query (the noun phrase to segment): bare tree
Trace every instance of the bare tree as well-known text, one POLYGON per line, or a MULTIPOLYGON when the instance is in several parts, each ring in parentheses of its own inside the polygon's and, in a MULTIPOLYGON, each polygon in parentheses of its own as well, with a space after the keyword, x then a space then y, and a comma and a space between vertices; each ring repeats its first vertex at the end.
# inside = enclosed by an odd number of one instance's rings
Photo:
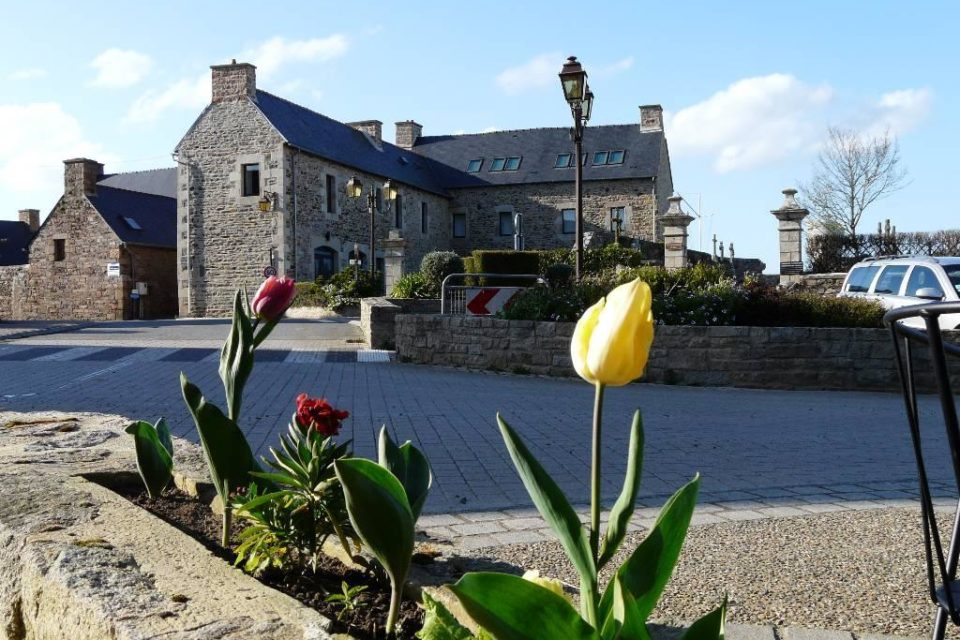
POLYGON ((817 224, 821 229, 841 232, 855 238, 863 213, 872 203, 902 188, 906 183, 907 172, 900 164, 899 145, 887 130, 880 137, 866 138, 858 132, 831 127, 828 131, 828 140, 818 157, 812 181, 802 186, 805 202, 817 224))

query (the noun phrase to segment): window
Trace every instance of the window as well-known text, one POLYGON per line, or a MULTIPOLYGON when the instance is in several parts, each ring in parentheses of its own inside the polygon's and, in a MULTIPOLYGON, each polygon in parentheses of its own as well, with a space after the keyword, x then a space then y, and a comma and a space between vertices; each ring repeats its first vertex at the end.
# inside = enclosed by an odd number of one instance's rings
POLYGON ((376 187, 375 193, 376 207, 377 211, 383 211, 383 197, 382 188, 376 187))
POLYGON ((562 233, 567 234, 571 234, 575 233, 576 227, 576 211, 573 209, 562 209, 562 233))
POLYGON ((396 229, 403 229, 403 203, 402 196, 398 193, 394 202, 395 212, 395 216, 394 225, 396 229))
POLYGON ((934 288, 941 291, 941 286, 932 270, 926 267, 918 266, 914 266, 909 278, 905 295, 910 296, 916 296, 919 289, 926 288, 934 288))
POLYGON ((608 152, 604 151, 594 153, 593 160, 593 165, 602 165, 607 164, 608 152))
POLYGON ((242 196, 244 197, 260 195, 260 166, 258 162, 254 164, 245 164, 241 166, 242 178, 242 196))
POLYGON ((514 226, 513 211, 501 211, 498 213, 499 219, 499 235, 504 236, 514 235, 514 226))
POLYGON ((625 212, 625 207, 612 207, 610 210, 610 231, 623 231, 626 223, 625 212))
POLYGON ((609 164, 622 164, 624 160, 625 152, 626 151, 620 150, 609 151, 607 162, 609 164))
POLYGON ((554 167, 555 168, 567 168, 572 166, 573 155, 569 153, 558 154, 554 167))
POLYGON ((454 213, 452 217, 452 233, 454 238, 464 238, 466 235, 466 213, 454 213))
POLYGON ((131 229, 136 230, 142 230, 141 225, 135 219, 130 217, 124 216, 123 218, 125 222, 131 229))
POLYGON ((850 273, 848 277, 847 292, 867 292, 872 282, 874 277, 879 270, 879 266, 871 266, 869 267, 862 267, 854 268, 850 273))
POLYGON ((908 265, 891 265, 883 269, 875 287, 874 293, 881 294, 898 294, 902 282, 908 268, 908 265))
POLYGON ((504 170, 509 171, 515 171, 519 169, 521 161, 521 157, 507 157, 505 165, 504 170))
POLYGON ((420 219, 421 234, 428 234, 428 206, 427 202, 421 202, 421 221, 420 219))
POLYGON ((316 247, 314 251, 315 277, 329 277, 333 275, 337 272, 337 252, 330 247, 324 246, 322 247, 316 247))
POLYGON ((491 172, 502 171, 506 162, 506 158, 494 158, 491 164, 490 169, 491 172))
POLYGON ((482 167, 483 161, 482 157, 479 159, 474 159, 468 162, 467 172, 471 173, 475 173, 480 171, 482 167))
POLYGON ((65 239, 54 239, 54 261, 61 261, 65 260, 65 239))
POLYGON ((329 213, 336 213, 336 176, 328 174, 326 177, 326 193, 327 197, 326 210, 329 213))
POLYGON ((943 267, 945 272, 958 294, 960 294, 960 265, 944 265, 943 267))

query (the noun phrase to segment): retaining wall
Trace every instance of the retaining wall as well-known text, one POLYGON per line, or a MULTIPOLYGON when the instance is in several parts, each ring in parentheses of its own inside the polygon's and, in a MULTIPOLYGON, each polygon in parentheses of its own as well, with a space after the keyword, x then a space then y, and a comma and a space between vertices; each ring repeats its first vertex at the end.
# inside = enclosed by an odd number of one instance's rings
POLYGON ((408 299, 377 297, 362 299, 360 312, 361 318, 361 326, 367 346, 373 349, 394 349, 396 344, 396 337, 395 318, 401 314, 439 314, 441 307, 441 302, 437 299, 408 299))
MULTIPOLYGON (((657 383, 712 386, 871 390, 900 390, 890 333, 884 329, 730 327, 694 327, 658 326, 644 380, 657 383)), ((568 348, 575 324, 451 316, 396 315, 396 347, 400 361, 557 376, 575 376, 568 348)), ((921 375, 919 379, 923 388, 932 389, 932 378, 921 375)), ((960 363, 956 363, 954 374, 960 380, 960 363)), ((928 369, 921 359, 918 371, 928 369)), ((947 338, 956 341, 960 336, 955 334, 947 338)))

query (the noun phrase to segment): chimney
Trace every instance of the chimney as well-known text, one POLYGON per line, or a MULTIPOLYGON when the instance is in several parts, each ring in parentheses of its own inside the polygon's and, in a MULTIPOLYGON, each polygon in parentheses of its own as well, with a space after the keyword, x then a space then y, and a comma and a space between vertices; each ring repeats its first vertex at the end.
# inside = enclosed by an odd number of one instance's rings
POLYGON ((256 67, 248 63, 237 63, 235 58, 231 64, 211 66, 212 74, 212 103, 217 103, 241 100, 254 97, 256 90, 256 67))
POLYGON ((96 195, 96 183, 103 175, 103 164, 87 158, 76 158, 64 161, 65 169, 64 196, 69 197, 80 197, 86 195, 96 195))
POLYGON ((366 134, 375 141, 377 145, 382 144, 382 122, 377 120, 368 120, 348 123, 347 124, 351 127, 366 134))
POLYGON ((661 105, 643 105, 639 107, 640 111, 640 128, 641 132, 646 132, 663 131, 663 111, 661 105))
POLYGON ((35 209, 23 209, 19 211, 19 221, 24 224, 28 225, 31 233, 36 233, 39 228, 39 210, 35 209))
POLYGON ((411 119, 406 121, 396 123, 396 146, 407 149, 411 149, 415 144, 417 140, 422 134, 422 126, 411 119))

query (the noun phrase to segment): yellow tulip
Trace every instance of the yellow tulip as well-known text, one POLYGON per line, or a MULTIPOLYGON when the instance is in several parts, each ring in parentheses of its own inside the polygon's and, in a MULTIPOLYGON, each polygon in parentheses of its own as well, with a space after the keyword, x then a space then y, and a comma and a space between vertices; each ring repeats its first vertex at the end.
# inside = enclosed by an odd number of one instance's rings
POLYGON ((653 317, 651 307, 651 290, 644 281, 637 279, 616 288, 586 311, 577 323, 571 345, 571 355, 574 367, 580 377, 591 383, 615 386, 622 386, 640 377, 643 373, 653 339, 653 317))
POLYGON ((571 600, 570 596, 564 591, 563 584, 559 579, 546 577, 541 577, 539 570, 528 570, 522 575, 523 579, 534 583, 564 598, 569 601, 571 600))

